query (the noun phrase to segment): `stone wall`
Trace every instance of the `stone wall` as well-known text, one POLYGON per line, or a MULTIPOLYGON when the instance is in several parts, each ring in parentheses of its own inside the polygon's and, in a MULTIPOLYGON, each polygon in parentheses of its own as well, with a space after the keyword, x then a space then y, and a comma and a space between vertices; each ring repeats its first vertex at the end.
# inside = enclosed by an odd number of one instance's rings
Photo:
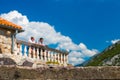
POLYGON ((19 68, 14 66, 10 66, 6 67, 1 66, 0 69, 0 80, 103 80, 101 79, 107 80, 105 79, 109 80, 107 79, 114 80, 120 80, 120 67, 116 66, 117 67, 104 67, 106 66, 100 67, 87 67, 71 68, 66 68, 68 67, 64 68, 62 67, 52 68, 48 68, 42 67, 37 69, 23 68, 19 68))
POLYGON ((9 29, 0 28, 0 53, 11 53, 11 49, 12 41, 11 35, 12 35, 14 31, 8 30, 9 29))
POLYGON ((14 54, 0 54, 0 80, 95 80, 100 79, 98 80, 105 79, 110 79, 115 80, 115 79, 119 80, 120 78, 120 66, 101 66, 91 67, 93 66, 85 67, 73 67, 69 66, 67 67, 63 67, 57 66, 59 67, 53 66, 45 66, 47 65, 39 66, 40 67, 33 65, 36 64, 36 63, 33 64, 32 60, 23 58, 22 60, 22 56, 20 60, 20 58, 21 57, 14 54))

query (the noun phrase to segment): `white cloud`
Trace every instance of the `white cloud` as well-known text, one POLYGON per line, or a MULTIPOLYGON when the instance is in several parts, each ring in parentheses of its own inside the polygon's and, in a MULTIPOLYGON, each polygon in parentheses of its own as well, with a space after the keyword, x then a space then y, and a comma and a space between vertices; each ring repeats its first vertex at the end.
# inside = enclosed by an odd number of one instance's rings
POLYGON ((19 25, 23 26, 23 29, 25 29, 25 32, 18 34, 17 37, 19 39, 27 40, 32 36, 34 36, 37 40, 41 37, 43 37, 45 40, 45 42, 47 45, 52 44, 58 44, 58 47, 56 48, 62 49, 60 48, 65 49, 66 49, 71 51, 69 55, 69 62, 75 65, 76 64, 82 63, 82 62, 86 60, 83 59, 83 55, 85 58, 85 56, 89 57, 94 55, 99 52, 95 49, 91 49, 93 50, 88 49, 84 43, 81 43, 78 45, 71 41, 73 40, 68 36, 65 36, 61 34, 62 33, 56 31, 54 28, 54 26, 52 26, 49 24, 45 22, 44 22, 28 21, 30 20, 26 17, 28 16, 23 15, 17 11, 15 10, 13 11, 8 12, 10 13, 4 13, 0 15, 2 17, 10 21, 19 25))
POLYGON ((82 52, 84 56, 86 56, 90 57, 96 54, 97 53, 99 53, 98 50, 94 49, 91 50, 87 48, 85 44, 81 43, 79 45, 80 49, 78 49, 82 51, 80 52, 82 52))
POLYGON ((69 57, 68 60, 69 58, 69 63, 72 63, 70 64, 75 65, 80 64, 85 61, 83 58, 84 57, 82 53, 77 51, 71 51, 68 57, 69 57))
POLYGON ((114 44, 119 41, 120 41, 120 39, 115 39, 110 41, 112 42, 110 43, 114 44))
POLYGON ((24 27, 23 25, 27 25, 29 22, 29 21, 25 15, 23 15, 17 11, 15 10, 13 11, 11 11, 8 13, 1 14, 0 16, 10 21, 20 25, 24 27))

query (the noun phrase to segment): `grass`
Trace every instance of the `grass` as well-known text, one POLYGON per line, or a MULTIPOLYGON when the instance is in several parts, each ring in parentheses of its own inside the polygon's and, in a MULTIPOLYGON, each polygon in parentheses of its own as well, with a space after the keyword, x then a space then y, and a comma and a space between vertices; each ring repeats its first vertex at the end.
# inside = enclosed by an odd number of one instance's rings
POLYGON ((55 64, 59 65, 59 63, 54 61, 47 61, 46 64, 55 64))

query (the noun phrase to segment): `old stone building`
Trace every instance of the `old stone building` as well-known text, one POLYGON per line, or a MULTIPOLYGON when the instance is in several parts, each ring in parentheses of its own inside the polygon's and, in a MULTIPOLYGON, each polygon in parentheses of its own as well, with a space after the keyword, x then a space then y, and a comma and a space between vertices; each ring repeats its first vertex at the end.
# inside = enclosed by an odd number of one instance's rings
POLYGON ((0 53, 9 53, 13 52, 14 45, 15 41, 15 38, 14 38, 16 34, 23 31, 21 26, 19 26, 2 18, 0 16, 0 53))

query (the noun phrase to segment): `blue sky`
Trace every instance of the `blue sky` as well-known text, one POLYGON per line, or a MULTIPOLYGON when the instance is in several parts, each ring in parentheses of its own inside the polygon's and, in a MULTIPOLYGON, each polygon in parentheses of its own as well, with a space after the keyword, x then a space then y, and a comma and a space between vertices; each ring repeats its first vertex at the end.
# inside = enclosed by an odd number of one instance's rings
MULTIPOLYGON (((120 0, 23 0, 25 1, 18 0, 14 0, 10 1, 6 0, 0 0, 0 14, 6 13, 6 14, 10 12, 11 11, 15 10, 19 13, 28 17, 26 18, 29 19, 29 22, 32 21, 44 22, 49 24, 50 25, 54 26, 54 28, 56 32, 60 32, 62 35, 67 36, 72 40, 72 42, 79 46, 80 43, 84 43, 87 48, 91 50, 94 49, 98 50, 100 52, 108 46, 112 44, 111 42, 113 39, 113 41, 120 38, 120 0)), ((83 51, 77 50, 78 52, 80 51, 81 52, 83 51)), ((83 58, 85 59, 87 56, 83 58)))

